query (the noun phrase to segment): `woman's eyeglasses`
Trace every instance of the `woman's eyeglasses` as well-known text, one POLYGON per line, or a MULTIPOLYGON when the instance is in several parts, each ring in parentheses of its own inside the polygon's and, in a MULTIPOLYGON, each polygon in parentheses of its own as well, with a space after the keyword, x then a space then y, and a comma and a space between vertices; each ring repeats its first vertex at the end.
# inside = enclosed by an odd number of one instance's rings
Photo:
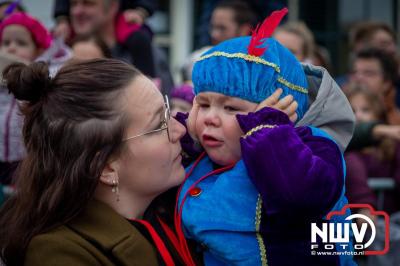
POLYGON ((125 141, 136 138, 142 136, 158 132, 163 130, 167 130, 168 140, 171 141, 170 136, 170 122, 171 118, 169 100, 168 98, 165 94, 165 105, 164 118, 161 124, 161 127, 157 129, 146 132, 133 136, 132 136, 122 140, 125 141))

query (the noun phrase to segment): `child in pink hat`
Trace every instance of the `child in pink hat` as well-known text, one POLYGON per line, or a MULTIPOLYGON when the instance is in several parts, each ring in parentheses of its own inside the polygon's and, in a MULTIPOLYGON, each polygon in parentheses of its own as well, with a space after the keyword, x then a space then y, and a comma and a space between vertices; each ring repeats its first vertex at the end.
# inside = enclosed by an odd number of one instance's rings
POLYGON ((41 22, 24 12, 17 12, 4 19, 0 25, 0 51, 15 55, 19 58, 27 61, 32 62, 46 50, 51 46, 52 38, 50 34, 41 22))

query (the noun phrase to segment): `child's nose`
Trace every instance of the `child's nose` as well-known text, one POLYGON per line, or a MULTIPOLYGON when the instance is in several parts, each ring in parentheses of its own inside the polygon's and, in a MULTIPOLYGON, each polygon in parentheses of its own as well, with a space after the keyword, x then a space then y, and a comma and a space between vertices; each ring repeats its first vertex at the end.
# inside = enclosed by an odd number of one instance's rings
POLYGON ((206 125, 211 126, 218 126, 222 123, 221 122, 220 116, 219 116, 217 111, 212 108, 210 108, 210 109, 205 115, 204 121, 206 125))
POLYGON ((6 51, 7 53, 14 54, 16 53, 16 48, 15 44, 11 44, 7 46, 6 51))

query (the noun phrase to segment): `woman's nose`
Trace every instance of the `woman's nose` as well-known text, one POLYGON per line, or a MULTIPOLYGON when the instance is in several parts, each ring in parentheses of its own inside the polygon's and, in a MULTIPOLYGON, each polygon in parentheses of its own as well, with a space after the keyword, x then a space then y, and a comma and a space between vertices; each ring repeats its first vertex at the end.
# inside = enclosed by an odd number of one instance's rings
POLYGON ((178 141, 184 136, 186 132, 186 128, 179 122, 174 118, 171 118, 170 125, 169 125, 171 128, 171 142, 176 142, 178 141))

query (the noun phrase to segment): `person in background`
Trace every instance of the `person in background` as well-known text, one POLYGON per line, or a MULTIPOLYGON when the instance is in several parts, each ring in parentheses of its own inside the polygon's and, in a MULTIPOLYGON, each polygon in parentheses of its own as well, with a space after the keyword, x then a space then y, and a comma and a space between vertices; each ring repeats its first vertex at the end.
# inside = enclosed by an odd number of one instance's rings
POLYGON ((312 60, 315 47, 314 37, 312 33, 308 28, 304 22, 298 21, 300 22, 289 22, 277 28, 273 35, 276 40, 291 51, 296 57, 300 62, 311 62, 312 60))
POLYGON ((364 21, 356 24, 350 31, 350 47, 352 51, 356 53, 366 48, 375 48, 383 50, 392 56, 397 57, 396 39, 396 35, 394 30, 388 25, 382 22, 372 21, 364 21))
POLYGON ((6 17, 16 12, 24 12, 25 10, 21 4, 19 0, 13 0, 15 1, 9 0, 0 0, 0 22, 6 17))
MULTIPOLYGON (((382 22, 374 21, 362 21, 357 23, 350 29, 349 34, 349 42, 350 52, 349 59, 351 63, 353 61, 356 54, 363 50, 370 48, 378 49, 390 55, 396 61, 398 66, 396 79, 394 85, 395 83, 396 93, 397 94, 396 101, 396 105, 400 107, 400 59, 399 54, 396 47, 396 34, 394 30, 387 24, 382 22)), ((349 75, 342 75, 336 79, 340 86, 344 87, 349 80, 349 75)))
POLYGON ((69 0, 69 10, 71 27, 76 36, 92 34, 98 34, 105 42, 111 51, 112 57, 118 59, 122 60, 131 64, 138 68, 142 73, 152 78, 156 75, 151 39, 151 34, 144 28, 140 25, 126 22, 124 15, 119 12, 121 3, 117 0, 93 0, 89 1, 83 0, 69 0))
POLYGON ((251 9, 244 1, 223 1, 219 2, 213 11, 211 16, 209 33, 211 37, 211 44, 216 45, 223 41, 233 38, 242 36, 246 36, 251 34, 251 29, 255 22, 256 17, 254 13, 251 9))
POLYGON ((374 48, 368 48, 360 51, 356 54, 352 64, 352 69, 350 77, 350 82, 365 86, 370 91, 379 97, 380 97, 384 104, 387 114, 387 123, 400 125, 400 111, 396 104, 396 93, 395 84, 397 77, 397 71, 398 67, 397 63, 393 57, 381 50, 374 48))
POLYGON ((184 169, 181 164, 181 147, 179 141, 186 131, 182 125, 170 116, 169 106, 153 83, 135 68, 118 60, 110 59, 98 59, 65 65, 52 79, 46 63, 38 62, 30 65, 12 64, 4 70, 3 75, 9 89, 18 100, 22 101, 21 110, 25 117, 23 135, 28 154, 21 165, 15 184, 17 193, 5 202, 0 211, 0 256, 8 266, 19 265, 154 265, 179 263, 179 258, 167 249, 166 244, 144 218, 145 211, 155 197, 172 187, 179 185, 184 177, 184 169))
MULTIPOLYGON (((358 151, 349 151, 345 155, 347 175, 346 184, 346 193, 350 203, 362 203, 371 205, 377 208, 377 199, 367 182, 369 177, 389 177, 394 179, 396 186, 393 191, 385 192, 385 204, 382 209, 390 214, 400 210, 400 186, 400 147, 399 142, 395 139, 391 138, 391 134, 386 134, 383 133, 379 140, 373 144, 358 151)), ((347 96, 354 112, 356 119, 356 123, 369 122, 376 122, 380 124, 386 124, 386 112, 383 104, 381 98, 376 96, 373 92, 361 87, 356 86, 351 88, 347 96)), ((372 216, 368 209, 360 211, 372 216)))
POLYGON ((176 117, 177 112, 186 113, 187 113, 192 109, 192 105, 194 97, 194 93, 192 85, 184 84, 182 85, 177 87, 172 91, 170 95, 171 99, 171 114, 176 117))
MULTIPOLYGON (((59 65, 52 62, 65 62, 69 57, 67 51, 65 56, 45 58, 45 55, 54 48, 54 43, 49 33, 42 23, 28 14, 23 12, 16 12, 6 17, 0 24, 0 51, 9 57, 14 57, 16 60, 30 63, 36 60, 44 60, 51 63, 51 67, 54 73, 59 65)), ((12 95, 8 93, 7 87, 1 84, 0 91, 0 124, 0 134, 2 141, 0 147, 0 171, 2 183, 9 184, 19 161, 25 156, 25 149, 22 140, 22 118, 18 111, 16 99, 12 95)))
MULTIPOLYGON (((120 3, 120 10, 123 14, 124 17, 128 22, 140 25, 143 25, 146 19, 152 15, 156 7, 156 1, 152 0, 121 0, 120 3)), ((60 37, 66 40, 71 39, 73 34, 69 19, 70 19, 70 0, 55 0, 53 14, 53 16, 56 21, 56 25, 53 32, 56 37, 60 37)))
POLYGON ((77 37, 72 41, 71 46, 72 51, 74 59, 87 60, 98 58, 111 58, 111 52, 106 43, 97 35, 83 35, 77 37))
POLYGON ((223 41, 237 37, 250 35, 252 27, 256 22, 256 15, 247 3, 243 1, 236 0, 232 1, 222 1, 217 4, 213 10, 211 16, 209 28, 209 34, 211 37, 211 44, 200 48, 192 52, 182 66, 183 77, 183 81, 187 83, 191 83, 191 78, 193 66, 195 62, 200 56, 214 45, 216 45, 223 41))

